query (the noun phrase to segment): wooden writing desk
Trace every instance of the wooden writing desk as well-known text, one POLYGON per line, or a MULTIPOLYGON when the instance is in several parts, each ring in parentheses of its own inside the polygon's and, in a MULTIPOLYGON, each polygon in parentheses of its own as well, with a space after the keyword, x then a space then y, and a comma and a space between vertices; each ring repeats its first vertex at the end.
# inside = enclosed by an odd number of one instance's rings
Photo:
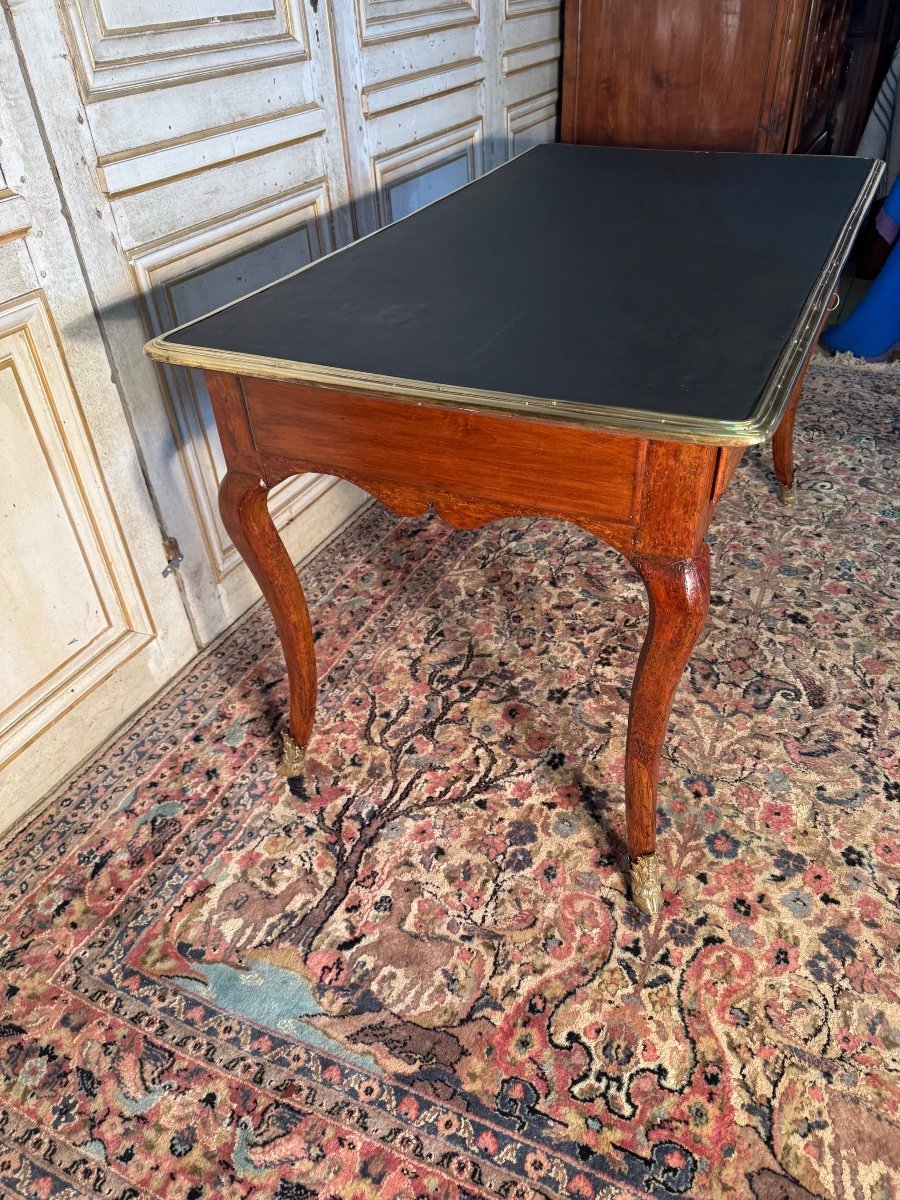
POLYGON ((222 520, 271 606, 288 665, 291 711, 281 772, 299 774, 315 716, 316 670, 310 621, 300 583, 267 511, 267 490, 297 472, 326 472, 354 481, 399 514, 423 514, 431 505, 447 522, 467 529, 507 515, 536 514, 574 521, 625 554, 645 582, 650 606, 649 626, 632 687, 626 756, 626 807, 633 901, 647 913, 661 904, 655 854, 656 801, 660 756, 676 686, 706 618, 710 584, 706 529, 745 447, 774 433, 776 474, 786 492, 792 487, 791 430, 802 375, 847 252, 877 183, 882 165, 862 160, 646 151, 549 144, 538 148, 419 212, 262 290, 149 343, 146 351, 160 361, 205 368, 228 471, 219 490, 222 520))

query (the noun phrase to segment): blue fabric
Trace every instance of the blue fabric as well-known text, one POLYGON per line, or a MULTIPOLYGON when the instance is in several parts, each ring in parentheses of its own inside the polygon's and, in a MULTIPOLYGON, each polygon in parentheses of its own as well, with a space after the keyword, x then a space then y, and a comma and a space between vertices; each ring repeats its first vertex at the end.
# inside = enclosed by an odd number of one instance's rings
MULTIPOLYGON (((862 301, 847 320, 829 329, 822 335, 821 342, 834 351, 848 351, 861 358, 878 358, 886 356, 900 341, 900 240, 894 246, 887 260, 862 301)), ((895 183, 886 203, 890 214, 900 220, 900 179, 895 183)))
POLYGON ((900 225, 900 176, 899 174, 884 202, 884 207, 892 219, 900 225))

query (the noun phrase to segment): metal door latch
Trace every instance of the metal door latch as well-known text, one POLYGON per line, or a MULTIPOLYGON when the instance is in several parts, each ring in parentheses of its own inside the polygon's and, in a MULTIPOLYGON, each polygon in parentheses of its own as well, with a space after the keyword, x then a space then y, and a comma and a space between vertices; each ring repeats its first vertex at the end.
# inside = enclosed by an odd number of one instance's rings
POLYGON ((163 548, 167 558, 166 565, 161 574, 165 577, 173 573, 179 567, 183 560, 184 556, 180 549, 179 544, 176 538, 166 538, 163 542, 163 548))

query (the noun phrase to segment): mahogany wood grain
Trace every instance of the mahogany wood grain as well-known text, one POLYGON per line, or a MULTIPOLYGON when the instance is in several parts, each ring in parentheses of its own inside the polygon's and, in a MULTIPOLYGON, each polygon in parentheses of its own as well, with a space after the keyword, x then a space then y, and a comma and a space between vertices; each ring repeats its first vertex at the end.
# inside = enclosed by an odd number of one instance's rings
POLYGON ((410 485, 382 484, 367 481, 368 486, 379 501, 392 511, 401 516, 420 516, 432 509, 440 519, 457 529, 476 529, 492 521, 516 514, 514 506, 477 501, 433 489, 427 489, 410 485))
POLYGON ((257 581, 273 615, 286 662, 289 684, 289 731, 299 747, 305 747, 312 731, 316 702, 317 678, 312 629, 305 597, 295 569, 270 516, 267 502, 269 486, 264 477, 264 464, 255 444, 240 377, 206 370, 205 377, 228 470, 219 487, 219 511, 227 532, 257 581))
POLYGON ((262 461, 255 446, 246 408, 240 379, 234 375, 211 371, 205 371, 205 378, 227 467, 232 470, 254 472, 260 475, 262 471, 262 461))
POLYGON ((290 733, 299 747, 305 747, 311 734, 314 718, 317 684, 313 635, 306 601, 294 566, 271 519, 267 505, 268 489, 257 474, 229 470, 222 481, 219 491, 219 507, 223 523, 233 542, 255 577, 272 612, 287 665, 290 699, 290 733))
POLYGON ((710 565, 708 548, 704 542, 697 555, 688 561, 636 556, 632 561, 645 583, 649 601, 649 626, 639 660, 632 689, 625 762, 627 831, 629 855, 632 860, 655 851, 657 792, 660 760, 676 688, 701 631, 707 614, 710 591, 710 565))
POLYGON ((786 143, 804 25, 812 0, 757 0, 743 4, 722 0, 567 0, 564 12, 563 94, 561 128, 562 141, 664 148, 782 151, 786 143))
POLYGON ((788 405, 772 439, 773 468, 780 485, 789 492, 793 488, 795 473, 793 445, 795 419, 803 381, 801 377, 793 391, 788 405))
POLYGON ((797 85, 797 99, 794 105, 788 137, 789 145, 798 153, 828 152, 831 139, 829 124, 830 110, 839 85, 853 6, 852 0, 831 0, 827 3, 817 0, 811 10, 807 26, 797 85))
MULTIPOLYGON (((563 141, 676 149, 721 149, 771 153, 829 151, 840 111, 854 100, 844 92, 842 105, 835 104, 846 62, 852 68, 859 55, 847 56, 851 16, 863 0, 753 0, 748 4, 728 0, 567 0, 564 10, 563 91, 560 135, 563 141)), ((874 61, 857 78, 867 112, 874 68, 874 61)), ((846 141, 840 153, 853 153, 846 141)), ((868 0, 886 7, 889 0, 868 0)))
POLYGON ((786 499, 791 495, 795 478, 794 447, 794 430, 796 414, 810 360, 833 307, 839 300, 839 296, 835 293, 821 319, 816 337, 812 342, 801 369, 780 422, 772 438, 773 468, 782 490, 782 498, 786 499))
POLYGON ((636 555, 667 556, 679 559, 693 558, 698 552, 707 531, 711 514, 711 501, 719 447, 713 446, 654 441, 649 443, 644 477, 640 521, 636 530, 634 551, 636 555))
POLYGON ((760 98, 760 113, 754 150, 758 153, 793 153, 796 147, 790 139, 790 124, 797 105, 797 79, 803 69, 804 31, 808 26, 812 6, 819 0, 782 0, 778 7, 773 24, 767 65, 765 86, 760 98))
POLYGON ((296 468, 337 474, 367 485, 411 486, 461 496, 473 501, 515 506, 515 511, 630 523, 636 518, 646 440, 623 435, 597 436, 596 431, 561 423, 316 389, 305 385, 247 378, 243 381, 246 405, 256 445, 263 458, 294 460, 296 468))
POLYGON ((725 491, 736 471, 745 451, 745 447, 722 447, 717 461, 712 496, 712 507, 714 508, 725 491))

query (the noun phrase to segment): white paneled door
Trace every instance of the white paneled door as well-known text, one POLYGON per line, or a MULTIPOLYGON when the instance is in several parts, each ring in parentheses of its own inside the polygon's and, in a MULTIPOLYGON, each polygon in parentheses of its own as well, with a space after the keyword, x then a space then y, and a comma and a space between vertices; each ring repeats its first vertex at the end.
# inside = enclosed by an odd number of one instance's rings
MULTIPOLYGON (((13 667, 4 676, 16 737, 0 731, 0 764, 7 749, 26 764, 28 747, 57 747, 32 787, 20 783, 27 772, 0 767, 0 786, 32 799, 70 768, 177 668, 191 648, 208 643, 259 594, 218 519, 216 495, 223 464, 202 374, 158 367, 140 354, 144 340, 266 283, 476 177, 532 144, 555 137, 559 54, 559 5, 540 0, 0 0, 4 92, 10 109, 0 115, 0 158, 8 175, 0 193, 0 304, 0 344, 17 366, 0 375, 3 445, 14 447, 15 471, 4 478, 5 495, 21 497, 0 533, 3 554, 35 537, 26 565, 0 582, 13 667), (99 676, 122 694, 106 723, 94 716, 99 676), (165 579, 160 574, 163 539, 176 539, 184 559, 165 579), (91 475, 82 464, 93 454, 105 473, 91 475), (157 665, 141 682, 128 680, 150 661, 157 665), (60 731, 79 726, 83 729, 71 746, 60 731), (50 416, 35 401, 53 391, 50 416), (78 666, 89 638, 91 670, 78 666), (41 169, 13 160, 40 157, 41 169)), ((293 558, 302 558, 350 518, 366 498, 348 483, 309 475, 274 489, 269 504, 293 558)))
POLYGON ((332 6, 341 73, 341 97, 348 137, 348 169, 360 234, 401 216, 472 179, 532 145, 555 139, 560 53, 560 4, 537 0, 349 0, 332 6))
MULTIPOLYGON (((305 264, 353 235, 332 39, 323 4, 308 8, 291 0, 26 0, 13 7, 13 22, 85 260, 85 268, 167 535, 176 539, 184 557, 178 571, 199 644, 207 642, 247 607, 259 592, 219 522, 216 496, 223 464, 202 373, 160 369, 140 354, 145 340, 305 264)), ((350 516, 364 498, 354 487, 327 478, 308 477, 289 482, 272 495, 272 508, 292 556, 300 558, 350 516)))
POLYGON ((161 574, 165 566, 159 523, 133 448, 131 434, 86 283, 6 21, 0 8, 0 500, 0 792, 0 828, 9 826, 154 692, 194 653, 195 644, 176 583, 161 574))

